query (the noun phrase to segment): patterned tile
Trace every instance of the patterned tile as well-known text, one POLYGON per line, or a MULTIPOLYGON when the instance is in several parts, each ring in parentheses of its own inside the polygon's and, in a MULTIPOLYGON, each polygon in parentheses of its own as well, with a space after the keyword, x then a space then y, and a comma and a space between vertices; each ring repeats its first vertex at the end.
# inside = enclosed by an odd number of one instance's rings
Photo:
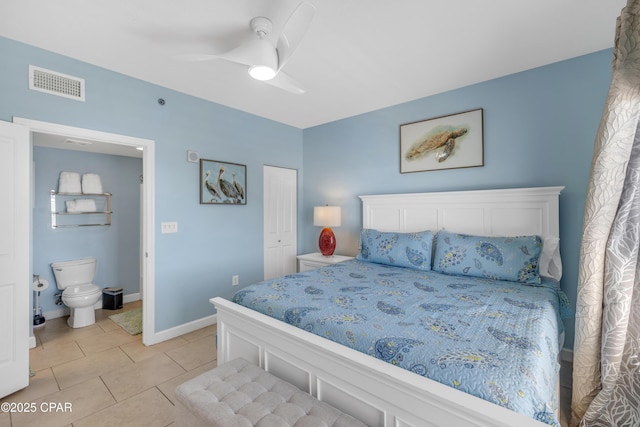
POLYGON ((76 341, 84 353, 88 355, 101 352, 105 350, 119 346, 130 342, 141 341, 141 335, 132 336, 121 328, 94 336, 84 337, 76 341))
POLYGON ((98 353, 67 363, 53 367, 53 370, 61 390, 83 382, 91 378, 96 378, 129 364, 133 364, 132 360, 118 347, 98 353))
POLYGON ((72 328, 67 325, 66 321, 67 317, 62 318, 58 318, 46 321, 45 325, 33 331, 41 341, 44 348, 48 347, 50 345, 72 342, 84 337, 94 336, 103 333, 103 330, 96 324, 81 328, 72 328))
POLYGON ((119 347, 135 362, 139 362, 145 359, 178 347, 185 345, 187 341, 181 337, 177 337, 151 346, 145 346, 141 341, 137 341, 125 344, 119 347))
POLYGON ((201 374, 217 367, 217 361, 213 361, 185 373, 161 384, 156 387, 175 405, 176 404, 175 395, 175 390, 178 386, 187 381, 201 374))
POLYGON ((106 318, 108 319, 105 319, 100 321, 96 321, 96 323, 104 332, 108 332, 121 329, 119 325, 114 322, 110 319, 106 318))
POLYGON ((185 340, 190 341, 196 341, 203 338, 207 337, 211 337, 215 340, 215 335, 217 330, 215 325, 211 325, 183 335, 182 336, 185 340))
POLYGON ((174 407, 164 395, 156 388, 152 388, 143 392, 106 409, 73 423, 74 427, 106 427, 110 426, 125 427, 152 426, 165 426, 171 424, 174 419, 174 407))
POLYGON ((34 376, 30 378, 28 387, 18 391, 0 400, 0 402, 29 402, 33 400, 55 392, 59 391, 59 388, 51 368, 47 368, 36 372, 34 376))
POLYGON ((57 427, 68 424, 115 404, 115 401, 100 378, 96 377, 71 387, 31 401, 36 412, 11 413, 12 427, 30 427, 34 426, 43 427, 57 427))
POLYGON ((166 354, 188 371, 217 359, 217 355, 214 340, 212 336, 208 336, 189 343, 183 346, 166 352, 166 354))
POLYGON ((75 360, 83 358, 85 355, 75 341, 61 341, 49 344, 45 346, 34 348, 30 350, 30 365, 33 370, 38 371, 75 360))
POLYGON ((104 382, 117 401, 122 401, 170 379, 180 375, 186 371, 165 354, 160 354, 153 357, 146 359, 141 363, 131 364, 115 370, 101 376, 104 382))
POLYGON ((8 413, 0 412, 0 427, 11 427, 11 423, 10 414, 8 413))

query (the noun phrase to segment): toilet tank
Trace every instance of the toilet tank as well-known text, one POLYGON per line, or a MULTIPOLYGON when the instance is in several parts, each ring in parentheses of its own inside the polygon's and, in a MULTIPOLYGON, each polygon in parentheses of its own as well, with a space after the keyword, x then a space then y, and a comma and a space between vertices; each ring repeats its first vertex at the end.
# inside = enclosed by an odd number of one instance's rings
POLYGON ((69 261, 57 262, 51 264, 58 289, 63 290, 70 286, 89 284, 93 281, 96 269, 97 260, 94 258, 89 258, 87 259, 73 260, 69 261))

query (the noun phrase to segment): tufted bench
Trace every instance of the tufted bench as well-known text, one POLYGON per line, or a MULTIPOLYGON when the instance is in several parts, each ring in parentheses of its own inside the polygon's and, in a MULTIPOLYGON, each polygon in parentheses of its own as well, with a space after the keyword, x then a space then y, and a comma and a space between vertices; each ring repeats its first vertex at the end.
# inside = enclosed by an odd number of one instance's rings
POLYGON ((176 390, 176 426, 248 427, 252 426, 263 427, 366 427, 363 423, 324 402, 318 400, 287 382, 280 379, 239 357, 178 386, 176 390))

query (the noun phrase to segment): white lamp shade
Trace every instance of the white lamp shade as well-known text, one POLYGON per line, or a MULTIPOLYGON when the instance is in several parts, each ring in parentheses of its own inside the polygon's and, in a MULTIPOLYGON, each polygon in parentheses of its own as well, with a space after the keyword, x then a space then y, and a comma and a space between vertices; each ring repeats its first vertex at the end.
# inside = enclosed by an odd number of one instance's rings
POLYGON ((341 208, 338 206, 318 206, 314 208, 314 226, 333 227, 339 227, 341 224, 341 208))

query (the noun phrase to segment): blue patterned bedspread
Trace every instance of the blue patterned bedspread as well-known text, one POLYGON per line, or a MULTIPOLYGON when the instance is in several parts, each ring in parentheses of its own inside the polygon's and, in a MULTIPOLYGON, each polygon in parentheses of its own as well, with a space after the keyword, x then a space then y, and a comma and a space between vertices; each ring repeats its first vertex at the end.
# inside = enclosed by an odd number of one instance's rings
POLYGON ((430 271, 420 271, 354 260, 249 286, 236 293, 233 298, 234 302, 400 367, 552 425, 560 426, 555 414, 557 404, 556 385, 558 371, 559 335, 562 330, 560 310, 566 298, 555 282, 544 282, 538 286, 469 277, 445 275, 430 271))

